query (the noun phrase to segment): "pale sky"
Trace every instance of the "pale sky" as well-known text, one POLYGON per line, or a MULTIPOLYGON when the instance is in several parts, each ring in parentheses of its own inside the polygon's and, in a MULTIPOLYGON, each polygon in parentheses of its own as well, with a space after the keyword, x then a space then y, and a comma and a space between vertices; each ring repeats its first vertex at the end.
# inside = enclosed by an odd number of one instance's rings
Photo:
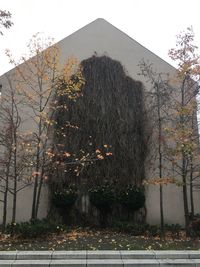
POLYGON ((115 0, 46 0, 0 0, 0 10, 9 10, 12 14, 12 19, 14 26, 8 30, 4 30, 4 35, 0 37, 0 75, 12 68, 5 55, 5 49, 10 49, 17 58, 26 51, 26 45, 34 33, 41 32, 48 36, 54 37, 56 42, 60 40, 89 23, 98 18, 103 18, 121 30, 153 52, 170 63, 171 62, 168 56, 168 50, 175 46, 175 35, 192 25, 195 33, 197 46, 200 46, 200 0, 191 0, 189 1, 183 0, 115 0))

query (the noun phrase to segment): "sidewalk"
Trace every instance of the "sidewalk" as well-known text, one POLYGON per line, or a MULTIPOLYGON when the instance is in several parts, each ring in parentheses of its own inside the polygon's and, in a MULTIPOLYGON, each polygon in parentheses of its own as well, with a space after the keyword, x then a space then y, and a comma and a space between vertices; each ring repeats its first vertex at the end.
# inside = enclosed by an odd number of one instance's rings
POLYGON ((56 267, 60 266, 75 267, 115 267, 113 266, 122 267, 127 267, 146 266, 150 267, 157 266, 161 267, 168 266, 180 266, 185 267, 189 266, 200 267, 200 251, 113 251, 109 250, 103 251, 87 251, 82 251, 8 251, 0 251, 0 267, 9 266, 20 266, 24 267, 33 266, 56 267))

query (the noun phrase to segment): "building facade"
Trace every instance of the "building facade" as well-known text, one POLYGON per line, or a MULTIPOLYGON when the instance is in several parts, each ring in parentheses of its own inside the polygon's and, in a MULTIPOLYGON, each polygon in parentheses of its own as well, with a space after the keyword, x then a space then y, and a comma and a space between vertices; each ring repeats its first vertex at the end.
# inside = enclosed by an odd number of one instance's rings
MULTIPOLYGON (((81 29, 62 40, 57 44, 60 49, 61 53, 60 57, 63 62, 69 57, 73 56, 81 61, 90 57, 95 53, 99 56, 107 56, 114 60, 118 60, 127 71, 129 76, 135 80, 141 81, 144 85, 146 91, 151 90, 152 86, 143 75, 139 75, 140 71, 139 63, 143 60, 152 64, 155 70, 160 73, 165 73, 172 77, 175 75, 176 70, 169 64, 150 51, 121 31, 103 19, 98 19, 87 25, 81 29)), ((164 206, 165 222, 169 224, 179 224, 184 225, 184 211, 182 195, 182 188, 174 184, 169 184, 163 187, 164 201, 164 206)), ((160 220, 159 191, 159 186, 153 185, 148 185, 146 188, 146 208, 147 214, 146 221, 150 224, 159 224, 160 220)), ((27 187, 27 188, 19 192, 17 202, 17 221, 25 221, 30 219, 31 208, 33 187, 27 187)), ((40 203, 39 214, 39 218, 45 218, 48 212, 49 207, 48 198, 48 189, 46 185, 44 185, 40 203)), ((200 194, 195 191, 195 209, 196 213, 200 213, 200 208, 198 204, 200 200, 200 194)), ((146 180, 150 179, 153 175, 152 171, 147 162, 146 165, 146 180)), ((5 76, 1 76, 0 82, 5 89, 7 82, 5 76)), ((9 200, 8 211, 12 204, 12 195, 9 195, 9 200)), ((27 129, 32 127, 28 121, 25 126, 27 129)), ((0 203, 0 212, 2 209, 2 203, 0 203)), ((11 216, 8 212, 9 221, 11 216)), ((10 73, 15 70, 11 70, 10 73)))

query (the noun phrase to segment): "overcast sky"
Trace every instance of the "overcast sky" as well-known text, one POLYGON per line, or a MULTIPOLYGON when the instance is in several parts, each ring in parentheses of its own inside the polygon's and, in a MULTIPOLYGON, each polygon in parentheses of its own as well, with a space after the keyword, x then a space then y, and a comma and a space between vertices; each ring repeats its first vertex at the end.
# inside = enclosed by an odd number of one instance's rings
POLYGON ((171 63, 168 57, 168 50, 175 46, 175 35, 181 31, 192 25, 196 36, 196 44, 200 47, 200 0, 191 0, 189 1, 183 0, 115 0, 25 0, 0 0, 0 10, 9 10, 12 14, 12 19, 14 26, 10 29, 4 31, 4 35, 0 37, 0 75, 12 68, 9 64, 4 52, 8 47, 17 58, 26 51, 26 46, 32 35, 38 32, 42 32, 47 36, 54 37, 57 42, 70 34, 94 20, 101 17, 105 19, 156 54, 167 61, 171 63))

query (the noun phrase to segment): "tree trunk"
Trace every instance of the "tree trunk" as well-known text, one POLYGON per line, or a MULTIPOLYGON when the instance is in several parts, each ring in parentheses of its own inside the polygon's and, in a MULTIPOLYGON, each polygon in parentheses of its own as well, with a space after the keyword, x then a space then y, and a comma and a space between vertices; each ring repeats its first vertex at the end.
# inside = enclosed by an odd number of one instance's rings
POLYGON ((14 147, 15 145, 14 152, 14 180, 13 197, 13 202, 12 219, 12 223, 15 223, 16 219, 16 211, 17 195, 17 175, 18 177, 17 172, 17 139, 16 130, 14 133, 14 147))
POLYGON ((161 235, 164 236, 164 217, 163 202, 163 187, 164 186, 160 185, 160 221, 161 231, 161 235))
POLYGON ((17 181, 15 178, 14 183, 14 189, 13 194, 14 192, 13 199, 13 203, 12 218, 12 223, 15 223, 16 221, 16 210, 17 196, 17 181))
MULTIPOLYGON (((46 150, 44 149, 43 148, 42 158, 41 171, 39 185, 37 194, 36 203, 36 210, 35 208, 36 218, 37 218, 39 208, 41 193, 43 182, 43 181, 45 170, 44 171, 45 165, 45 159, 46 159, 45 157, 46 153, 45 155, 46 150)), ((45 147, 46 147, 47 138, 45 144, 44 148, 45 147)))
POLYGON ((7 164, 6 175, 5 188, 3 204, 3 214, 2 231, 4 232, 6 227, 7 217, 7 208, 8 196, 9 182, 10 166, 12 154, 11 149, 9 152, 9 156, 7 164))
POLYGON ((40 178, 38 190, 36 202, 36 206, 35 210, 36 218, 37 218, 39 208, 41 193, 41 191, 43 183, 43 175, 41 175, 40 178))
POLYGON ((36 165, 36 169, 35 178, 34 187, 33 194, 32 209, 31 220, 33 220, 37 219, 36 212, 36 202, 38 189, 38 185, 39 169, 39 143, 38 146, 37 150, 36 165))
MULTIPOLYGON (((32 207, 31 220, 35 220, 37 218, 36 215, 36 199, 37 195, 38 183, 38 174, 36 174, 35 177, 34 188, 33 192, 33 196, 32 207)), ((37 168, 36 169, 37 171, 37 168)))
POLYGON ((4 195, 3 206, 3 217, 2 228, 2 232, 4 232, 6 227, 7 215, 7 207, 8 191, 8 179, 6 179, 6 183, 4 195))
POLYGON ((36 154, 36 169, 35 178, 34 187, 33 196, 32 207, 32 211, 31 220, 33 220, 37 219, 36 206, 38 190, 38 181, 39 177, 40 163, 40 155, 41 151, 40 147, 41 143, 42 125, 42 121, 40 116, 40 119, 38 129, 37 151, 36 154))
MULTIPOLYGON (((162 179, 163 175, 163 170, 162 145, 162 124, 161 111, 160 94, 159 86, 160 85, 156 84, 157 94, 157 104, 158 122, 158 147, 159 165, 159 178, 162 179)), ((163 187, 161 183, 160 185, 160 219, 161 235, 164 236, 164 215, 163 198, 163 187)))
POLYGON ((191 219, 195 218, 194 217, 194 204, 193 189, 193 163, 191 163, 190 174, 190 197, 191 211, 191 219))
POLYGON ((183 188, 182 186, 183 192, 183 197, 184 209, 185 225, 186 232, 186 236, 189 236, 190 235, 189 226, 190 222, 189 213, 188 202, 187 191, 186 170, 186 160, 184 155, 183 154, 182 165, 182 176, 183 188))

